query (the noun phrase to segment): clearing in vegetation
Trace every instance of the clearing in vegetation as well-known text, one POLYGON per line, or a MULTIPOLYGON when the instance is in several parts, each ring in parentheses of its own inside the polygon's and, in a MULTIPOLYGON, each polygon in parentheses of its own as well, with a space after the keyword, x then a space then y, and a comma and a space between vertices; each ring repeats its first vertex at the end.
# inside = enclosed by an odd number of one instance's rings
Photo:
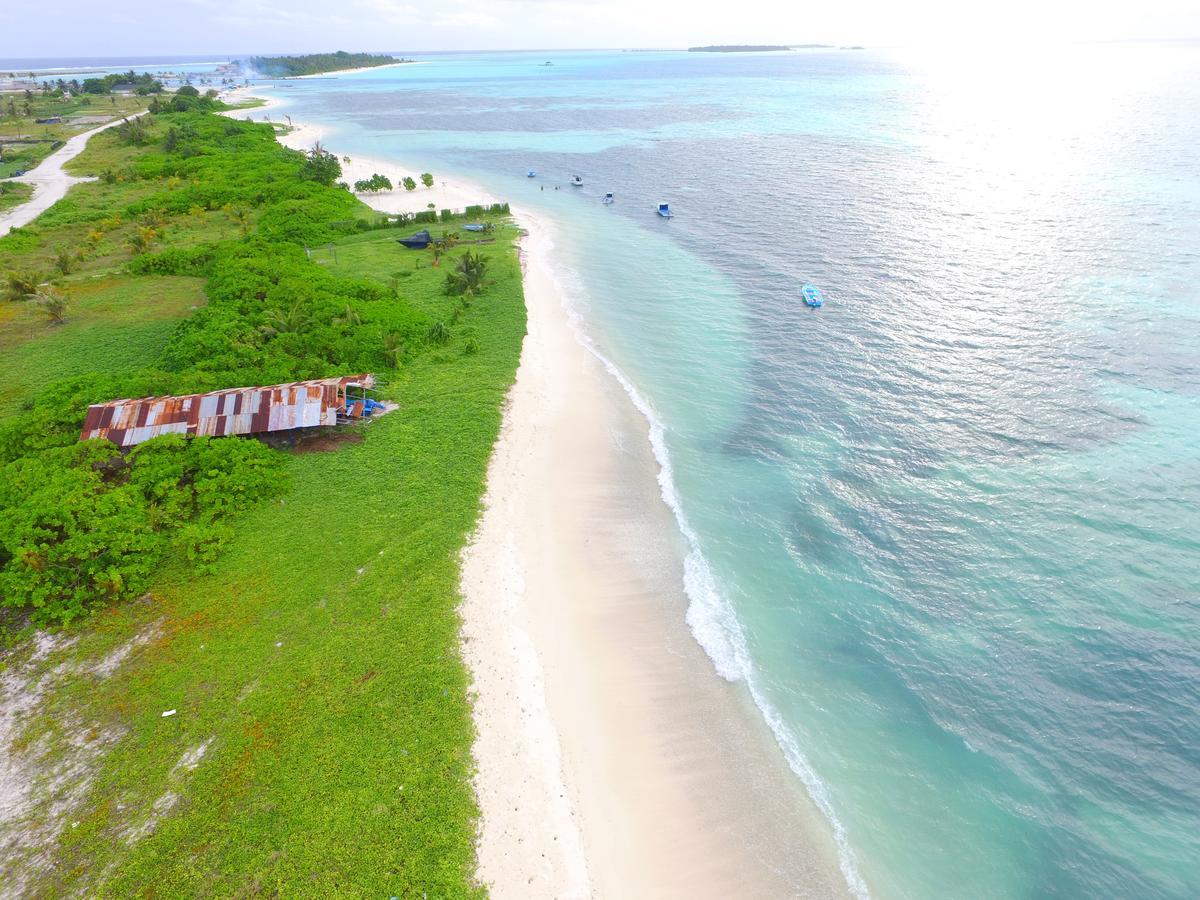
MULTIPOLYGON (((148 95, 109 93, 111 86, 102 93, 86 93, 77 81, 72 92, 70 83, 64 81, 65 89, 48 84, 42 89, 0 93, 0 178, 6 178, 33 168, 69 138, 117 118, 125 117, 146 109, 149 101, 148 95)), ((0 209, 12 204, 0 193, 0 209)))

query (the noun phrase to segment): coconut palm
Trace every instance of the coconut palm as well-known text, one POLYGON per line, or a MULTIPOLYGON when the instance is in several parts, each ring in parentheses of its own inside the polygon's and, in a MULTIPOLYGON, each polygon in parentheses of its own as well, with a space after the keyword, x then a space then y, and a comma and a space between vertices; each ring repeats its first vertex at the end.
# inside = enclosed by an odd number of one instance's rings
POLYGON ((292 332, 297 333, 306 329, 313 319, 300 300, 296 301, 285 312, 278 309, 268 310, 265 314, 268 324, 276 333, 292 332))
POLYGON ((44 285, 39 288, 34 296, 34 300, 46 315, 52 325, 60 325, 65 323, 65 316, 68 306, 67 297, 60 291, 50 285, 44 285))
POLYGON ((347 303, 342 314, 333 319, 333 324, 357 327, 362 325, 362 317, 351 305, 347 303))
POLYGON ((392 368, 397 368, 402 358, 404 350, 404 340, 397 332, 390 332, 383 337, 383 354, 392 368))

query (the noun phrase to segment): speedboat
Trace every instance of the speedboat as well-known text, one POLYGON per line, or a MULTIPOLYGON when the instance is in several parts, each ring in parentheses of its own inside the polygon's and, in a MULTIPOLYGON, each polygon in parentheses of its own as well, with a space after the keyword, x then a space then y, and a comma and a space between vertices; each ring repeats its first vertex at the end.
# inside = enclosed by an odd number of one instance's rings
POLYGON ((659 203, 657 211, 659 216, 666 218, 672 218, 673 214, 669 209, 669 203, 659 203))
POLYGON ((816 286, 809 283, 805 283, 801 290, 803 301, 806 305, 812 308, 818 308, 822 306, 824 301, 822 293, 816 286))
POLYGON ((571 185, 578 187, 583 186, 584 183, 582 177, 578 175, 574 175, 571 181, 571 185))
POLYGON ((605 193, 602 203, 606 205, 610 205, 614 203, 614 196, 612 192, 605 193))

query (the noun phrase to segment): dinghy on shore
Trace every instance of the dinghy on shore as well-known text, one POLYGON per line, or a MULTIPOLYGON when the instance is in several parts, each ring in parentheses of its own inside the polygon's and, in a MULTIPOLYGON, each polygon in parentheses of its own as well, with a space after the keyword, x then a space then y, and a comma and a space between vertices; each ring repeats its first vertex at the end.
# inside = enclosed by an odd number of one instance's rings
POLYGON ((812 308, 818 308, 822 306, 824 301, 822 293, 816 286, 806 282, 802 287, 802 294, 803 302, 808 306, 812 308))

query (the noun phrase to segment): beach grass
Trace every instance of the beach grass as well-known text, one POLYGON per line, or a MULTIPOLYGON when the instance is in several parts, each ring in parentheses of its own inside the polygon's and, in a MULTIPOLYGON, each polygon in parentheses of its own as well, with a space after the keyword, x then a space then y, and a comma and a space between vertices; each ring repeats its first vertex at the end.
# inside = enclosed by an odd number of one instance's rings
MULTIPOLYGON (((55 803, 75 783, 54 780, 75 761, 87 759, 69 815, 55 838, 13 852, 8 867, 47 854, 24 890, 41 895, 137 896, 477 896, 485 892, 473 882, 476 807, 470 780, 472 730, 466 673, 459 651, 459 555, 480 511, 487 461, 499 431, 502 402, 515 374, 526 323, 514 226, 496 217, 495 242, 454 249, 434 268, 429 253, 400 248, 395 229, 351 235, 333 242, 337 260, 312 263, 382 284, 447 328, 447 341, 425 345, 398 369, 381 372, 381 395, 398 409, 356 431, 286 455, 288 487, 283 496, 233 519, 223 555, 203 571, 178 558, 163 567, 142 599, 100 610, 67 632, 74 643, 39 660, 27 644, 12 650, 2 665, 46 682, 44 702, 24 724, 15 746, 34 756, 44 790, 35 817, 53 818, 55 803), (445 274, 466 248, 488 257, 490 284, 467 304, 443 293, 445 274), (96 661, 119 659, 111 672, 96 661)), ((177 318, 200 300, 200 278, 128 276, 119 251, 89 261, 95 271, 71 275, 72 308, 66 325, 38 330, 23 306, 0 321, 7 377, 18 386, 5 401, 13 413, 40 372, 144 364, 177 318)), ((0 263, 31 265, 99 209, 75 216, 81 204, 129 205, 138 185, 79 185, 28 232, 0 243, 0 263)), ((226 227, 219 210, 172 219, 167 232, 181 246, 194 245, 226 227)), ((106 140, 96 154, 120 152, 106 140)))

